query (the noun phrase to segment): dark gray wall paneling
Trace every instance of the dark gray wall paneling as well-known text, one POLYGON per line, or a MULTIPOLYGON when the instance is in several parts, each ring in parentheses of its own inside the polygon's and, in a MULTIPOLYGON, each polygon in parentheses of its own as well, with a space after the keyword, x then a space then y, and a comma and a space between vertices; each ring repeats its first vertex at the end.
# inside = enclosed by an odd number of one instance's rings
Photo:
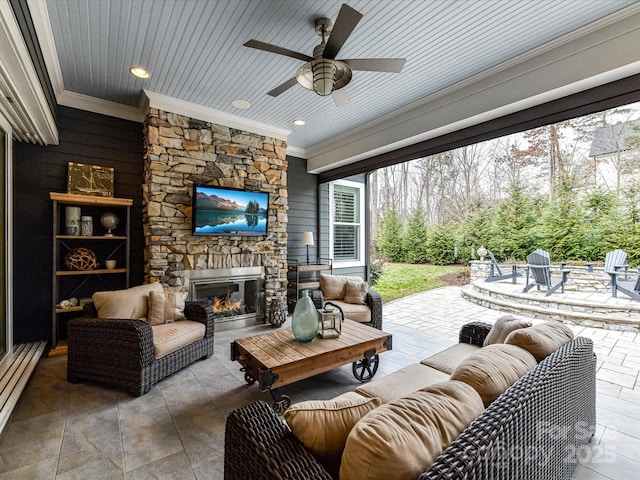
POLYGON ((316 260, 318 253, 318 190, 317 175, 308 174, 306 168, 306 160, 295 157, 288 156, 287 186, 288 190, 288 202, 289 206, 287 231, 288 237, 288 259, 306 262, 306 248, 301 245, 302 232, 312 231, 314 235, 315 246, 308 248, 311 262, 316 260))
POLYGON ((58 123, 60 138, 59 145, 47 147, 24 143, 14 143, 14 189, 13 193, 14 209, 14 340, 18 343, 44 339, 49 340, 51 327, 52 213, 52 204, 49 198, 49 192, 67 192, 67 165, 69 161, 113 167, 115 171, 115 196, 135 200, 131 209, 131 242, 130 285, 141 284, 144 278, 142 216, 142 192, 143 174, 142 151, 142 124, 64 107, 59 107, 58 123))

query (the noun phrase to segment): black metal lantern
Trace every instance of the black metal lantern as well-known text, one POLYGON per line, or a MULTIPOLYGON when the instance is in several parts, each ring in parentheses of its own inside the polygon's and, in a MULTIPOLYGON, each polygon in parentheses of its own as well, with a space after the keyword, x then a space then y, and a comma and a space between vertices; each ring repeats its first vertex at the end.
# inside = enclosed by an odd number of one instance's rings
POLYGON ((323 338, 336 338, 340 336, 341 332, 342 323, 344 319, 344 315, 342 309, 337 305, 330 302, 326 302, 323 309, 318 310, 320 315, 318 333, 323 338))

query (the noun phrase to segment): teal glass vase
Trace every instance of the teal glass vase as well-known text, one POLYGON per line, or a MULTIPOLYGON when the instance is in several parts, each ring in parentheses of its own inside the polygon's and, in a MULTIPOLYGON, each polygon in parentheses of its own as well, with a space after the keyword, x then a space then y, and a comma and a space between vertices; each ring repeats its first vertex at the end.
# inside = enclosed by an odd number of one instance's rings
POLYGON ((311 298, 310 298, 308 290, 302 290, 302 296, 297 302, 294 309, 292 317, 292 331, 295 339, 301 342, 308 342, 314 339, 318 332, 318 323, 319 315, 311 298))

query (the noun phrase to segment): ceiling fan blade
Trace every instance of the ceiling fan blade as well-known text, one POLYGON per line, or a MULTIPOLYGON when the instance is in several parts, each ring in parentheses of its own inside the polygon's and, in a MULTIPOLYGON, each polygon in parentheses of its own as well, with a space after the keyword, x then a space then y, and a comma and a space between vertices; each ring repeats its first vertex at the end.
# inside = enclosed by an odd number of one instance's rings
POLYGON ((350 100, 349 99, 344 88, 336 90, 334 90, 331 94, 336 105, 337 107, 342 106, 348 104, 350 100))
POLYGON ((324 50, 323 57, 330 59, 335 59, 343 45, 363 16, 362 14, 345 4, 343 4, 334 25, 324 50))
POLYGON ((294 58, 308 62, 313 60, 313 57, 288 49, 267 43, 261 41, 255 40, 249 40, 243 45, 246 47, 252 48, 286 56, 294 58))
POLYGON ((277 87, 266 93, 272 97, 276 97, 283 93, 287 90, 298 83, 296 77, 293 77, 277 87))
POLYGON ((373 59, 359 59, 339 60, 348 65, 352 70, 367 71, 387 72, 400 73, 407 59, 399 58, 375 58, 373 59))

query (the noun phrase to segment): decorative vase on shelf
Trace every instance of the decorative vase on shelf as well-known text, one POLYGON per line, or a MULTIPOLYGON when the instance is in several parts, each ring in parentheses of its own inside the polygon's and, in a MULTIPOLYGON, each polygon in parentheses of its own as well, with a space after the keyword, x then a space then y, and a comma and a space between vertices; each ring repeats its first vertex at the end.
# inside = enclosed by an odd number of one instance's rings
POLYGON ((112 237, 113 235, 112 230, 119 224, 119 220, 118 216, 114 213, 110 212, 105 212, 101 217, 100 221, 102 226, 107 229, 107 233, 104 236, 112 237))
POLYGON ((308 342, 314 339, 318 332, 318 327, 319 315, 312 300, 309 296, 308 290, 302 290, 302 296, 297 302, 294 309, 292 317, 292 329, 294 337, 300 342, 308 342))

